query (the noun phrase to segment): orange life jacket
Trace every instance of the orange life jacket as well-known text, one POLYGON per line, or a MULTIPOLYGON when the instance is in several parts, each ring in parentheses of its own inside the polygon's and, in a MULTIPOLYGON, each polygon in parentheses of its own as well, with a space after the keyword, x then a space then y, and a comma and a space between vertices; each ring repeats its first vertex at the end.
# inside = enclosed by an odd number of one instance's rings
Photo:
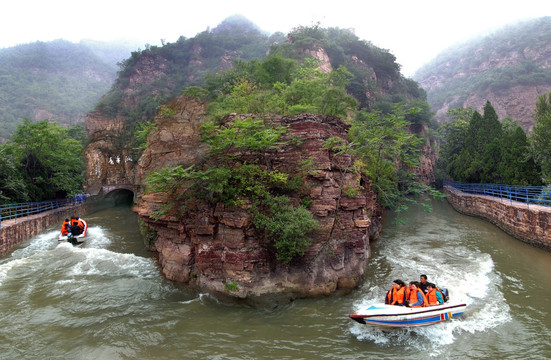
POLYGON ((444 298, 439 289, 434 288, 429 292, 428 292, 426 296, 429 307, 430 306, 440 305, 439 301, 438 303, 437 291, 440 292, 443 301, 444 298))
POLYGON ((79 235, 83 233, 85 229, 85 226, 83 222, 79 219, 71 219, 71 233, 76 236, 77 235, 79 235))
POLYGON ((393 305, 402 305, 404 304, 405 296, 405 287, 401 287, 400 289, 394 291, 394 298, 392 303, 390 304, 393 305))
POLYGON ((406 301, 408 301, 409 303, 410 297, 411 289, 409 285, 405 288, 405 297, 406 301))
POLYGON ((444 295, 440 289, 436 288, 433 288, 431 292, 427 293, 427 301, 429 304, 429 306, 440 305, 440 304, 438 301, 437 291, 438 293, 439 291, 441 298, 442 296, 442 304, 446 301, 444 295))
POLYGON ((85 227, 83 222, 79 219, 71 219, 71 226, 73 226, 75 225, 79 227, 81 231, 83 231, 85 227))
POLYGON ((404 304, 405 296, 405 287, 401 287, 401 288, 397 290, 393 287, 388 291, 387 296, 387 300, 385 303, 392 305, 402 305, 404 304))
POLYGON ((61 232, 64 235, 68 235, 69 232, 68 228, 70 223, 69 221, 65 221, 62 223, 61 232))
POLYGON ((415 306, 411 305, 412 303, 416 303, 418 302, 418 298, 415 292, 413 291, 410 293, 410 306, 415 308, 420 307, 427 307, 428 305, 427 299, 425 295, 421 289, 417 288, 416 292, 421 294, 423 299, 423 304, 421 305, 417 305, 415 306))

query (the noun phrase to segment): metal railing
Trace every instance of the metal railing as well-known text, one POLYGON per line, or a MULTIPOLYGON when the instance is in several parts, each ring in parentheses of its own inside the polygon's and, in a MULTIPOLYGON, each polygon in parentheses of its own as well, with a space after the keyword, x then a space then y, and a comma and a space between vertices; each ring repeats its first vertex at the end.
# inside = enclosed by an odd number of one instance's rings
POLYGON ((73 206, 81 204, 85 202, 87 198, 85 194, 80 194, 68 199, 60 199, 38 202, 22 203, 8 204, 0 205, 0 228, 3 221, 14 219, 16 220, 25 217, 48 211, 59 209, 69 206, 73 206))
POLYGON ((514 201, 526 203, 529 208, 529 204, 547 206, 551 206, 551 187, 539 186, 524 186, 516 185, 494 184, 483 184, 461 183, 450 181, 444 181, 444 185, 450 186, 469 194, 490 196, 502 199, 506 199, 512 202, 514 201))

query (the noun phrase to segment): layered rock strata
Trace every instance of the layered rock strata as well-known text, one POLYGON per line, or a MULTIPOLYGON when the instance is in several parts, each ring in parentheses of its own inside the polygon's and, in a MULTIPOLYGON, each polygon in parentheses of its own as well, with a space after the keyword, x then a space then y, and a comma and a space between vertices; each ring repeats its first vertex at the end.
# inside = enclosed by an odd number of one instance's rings
MULTIPOLYGON (((286 139, 289 144, 269 153, 269 167, 292 175, 299 171, 301 161, 311 159, 313 166, 306 176, 302 188, 307 190, 289 196, 293 204, 308 204, 308 209, 319 223, 320 228, 311 234, 312 242, 304 256, 295 258, 288 265, 277 259, 274 244, 254 228, 249 204, 238 206, 215 205, 205 201, 197 201, 192 211, 182 211, 178 204, 158 220, 153 214, 171 200, 170 194, 154 193, 141 195, 135 210, 148 227, 157 232, 153 242, 163 274, 169 279, 190 285, 200 291, 251 301, 266 299, 291 299, 297 297, 310 297, 348 292, 359 285, 369 256, 369 241, 378 237, 381 227, 381 209, 367 179, 352 171, 354 159, 348 155, 338 155, 324 148, 325 141, 331 137, 346 138, 348 126, 337 118, 308 114, 286 117, 274 116, 269 119, 273 124, 287 127, 286 139)), ((172 105, 177 112, 169 118, 157 118, 163 125, 148 138, 148 149, 138 163, 138 183, 153 170, 176 165, 189 166, 204 157, 204 147, 198 135, 199 125, 204 115, 199 105, 183 101, 172 105)), ((225 120, 230 121, 236 117, 245 117, 254 115, 234 115, 225 120)))

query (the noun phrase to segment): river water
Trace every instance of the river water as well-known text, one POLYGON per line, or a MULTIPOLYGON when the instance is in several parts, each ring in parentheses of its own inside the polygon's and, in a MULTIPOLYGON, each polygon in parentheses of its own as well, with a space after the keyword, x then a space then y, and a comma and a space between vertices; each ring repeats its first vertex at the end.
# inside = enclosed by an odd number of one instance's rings
POLYGON ((372 255, 363 287, 346 296, 296 301, 274 311, 223 304, 206 294, 195 294, 163 278, 152 254, 145 250, 139 235, 136 217, 128 207, 113 207, 86 216, 90 227, 86 243, 78 247, 57 241, 57 227, 30 240, 0 260, 0 359, 371 359, 417 359, 421 358, 474 359, 551 359, 551 289, 551 254, 517 241, 485 221, 457 214, 446 202, 437 202, 429 215, 416 208, 408 212, 406 225, 396 225, 393 213, 387 216, 381 238, 372 244, 372 255), (420 273, 428 274, 429 280, 449 289, 452 298, 466 302, 468 307, 464 316, 447 322, 415 329, 380 330, 356 323, 348 318, 348 314, 372 302, 380 302, 394 279, 418 280, 420 273))

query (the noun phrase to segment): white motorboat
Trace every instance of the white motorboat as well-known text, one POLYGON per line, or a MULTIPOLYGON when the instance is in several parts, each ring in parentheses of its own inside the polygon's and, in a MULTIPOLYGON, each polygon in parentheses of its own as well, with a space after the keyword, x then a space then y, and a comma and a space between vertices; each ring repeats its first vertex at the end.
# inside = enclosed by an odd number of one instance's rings
POLYGON ((374 304, 365 309, 357 311, 348 316, 359 323, 381 327, 408 327, 429 325, 444 321, 461 315, 466 310, 466 304, 462 303, 452 303, 448 302, 441 305, 414 308, 403 306, 390 305, 382 303, 378 304, 374 304))

